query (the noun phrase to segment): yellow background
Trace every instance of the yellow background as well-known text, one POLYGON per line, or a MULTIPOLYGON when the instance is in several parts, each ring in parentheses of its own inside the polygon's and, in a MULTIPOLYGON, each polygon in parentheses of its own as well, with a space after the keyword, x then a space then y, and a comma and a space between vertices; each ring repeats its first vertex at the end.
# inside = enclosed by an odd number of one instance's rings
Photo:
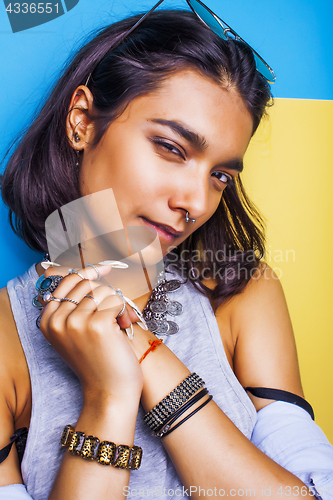
POLYGON ((333 268, 333 101, 285 99, 276 98, 273 106, 254 137, 245 158, 245 168, 242 177, 248 193, 267 220, 267 262, 279 275, 285 291, 296 338, 302 380, 305 397, 313 406, 317 423, 333 444, 333 327, 333 268))

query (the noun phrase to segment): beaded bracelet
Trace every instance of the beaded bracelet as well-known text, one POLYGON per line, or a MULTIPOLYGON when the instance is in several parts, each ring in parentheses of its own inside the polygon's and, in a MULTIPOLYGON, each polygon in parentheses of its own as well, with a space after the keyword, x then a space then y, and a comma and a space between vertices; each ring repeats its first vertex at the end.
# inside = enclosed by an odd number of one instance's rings
POLYGON ((142 456, 142 448, 137 446, 130 447, 126 445, 117 445, 113 442, 105 441, 100 442, 98 438, 94 436, 86 436, 83 432, 77 431, 70 425, 67 425, 63 430, 60 441, 61 446, 68 448, 69 452, 75 455, 77 455, 87 460, 94 460, 103 465, 112 465, 117 468, 124 469, 136 470, 140 467, 142 456))
POLYGON ((144 416, 144 420, 151 429, 154 432, 165 424, 167 419, 189 400, 197 390, 201 389, 205 383, 196 373, 192 373, 184 380, 160 402, 144 416))
POLYGON ((213 397, 211 394, 206 401, 205 401, 198 407, 194 410, 188 415, 174 426, 170 429, 165 429, 165 432, 159 437, 165 437, 176 429, 200 410, 201 409, 209 403, 213 398, 213 397))
POLYGON ((164 421, 163 424, 158 427, 153 433, 159 437, 163 437, 170 428, 173 423, 184 413, 203 397, 208 394, 208 390, 205 388, 201 390, 173 414, 164 421))

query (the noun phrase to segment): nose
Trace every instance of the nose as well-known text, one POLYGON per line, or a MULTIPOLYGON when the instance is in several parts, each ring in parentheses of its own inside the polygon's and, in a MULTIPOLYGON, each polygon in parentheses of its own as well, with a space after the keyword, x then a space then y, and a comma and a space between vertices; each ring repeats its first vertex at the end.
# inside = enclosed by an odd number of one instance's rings
POLYGON ((189 218, 197 220, 204 216, 206 216, 209 210, 211 200, 210 185, 210 180, 206 170, 206 172, 200 172, 198 168, 192 172, 186 172, 186 175, 182 175, 178 178, 174 179, 172 193, 169 199, 169 205, 172 210, 181 210, 184 217, 188 211, 189 213, 189 218))

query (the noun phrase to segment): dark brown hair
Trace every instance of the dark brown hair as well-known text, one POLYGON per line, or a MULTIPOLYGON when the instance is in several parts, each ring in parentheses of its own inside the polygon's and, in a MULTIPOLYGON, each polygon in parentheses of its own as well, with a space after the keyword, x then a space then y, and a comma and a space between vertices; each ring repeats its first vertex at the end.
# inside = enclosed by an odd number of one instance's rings
MULTIPOLYGON (((96 132, 94 143, 98 143, 110 124, 124 109, 132 99, 156 89, 162 80, 183 68, 193 68, 216 81, 224 88, 233 86, 242 98, 252 116, 255 132, 271 98, 270 87, 257 71, 251 49, 239 42, 223 40, 206 27, 193 13, 184 11, 160 11, 153 13, 129 36, 113 50, 126 31, 138 20, 139 16, 126 19, 100 30, 67 64, 62 75, 51 94, 12 154, 1 180, 2 197, 9 210, 9 217, 12 228, 31 248, 40 251, 47 251, 44 223, 47 217, 58 208, 80 197, 75 153, 67 138, 65 125, 72 94, 78 86, 85 83, 90 72, 89 87, 93 95, 96 114, 93 118, 96 132)), ((196 231, 173 255, 177 255, 179 265, 185 266, 180 254, 182 250, 211 250, 214 256, 208 262, 195 263, 192 257, 185 264, 187 275, 195 269, 202 274, 202 268, 219 266, 218 285, 213 295, 216 304, 242 290, 251 277, 250 273, 257 268, 264 251, 263 224, 258 212, 248 199, 240 181, 237 177, 225 190, 217 211, 207 223, 196 231), (216 257, 223 247, 225 251, 223 260, 216 257), (235 272, 241 262, 243 270, 235 272)))

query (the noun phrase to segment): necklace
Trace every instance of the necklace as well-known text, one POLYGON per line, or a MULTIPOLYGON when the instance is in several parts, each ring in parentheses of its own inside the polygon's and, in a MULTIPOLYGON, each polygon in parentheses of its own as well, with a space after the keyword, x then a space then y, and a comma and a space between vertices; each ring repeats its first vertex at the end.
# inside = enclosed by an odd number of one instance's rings
POLYGON ((179 331, 179 326, 174 321, 167 319, 167 315, 177 316, 183 313, 183 307, 181 303, 177 301, 172 301, 167 295, 167 293, 177 291, 183 283, 179 280, 175 279, 166 282, 163 272, 159 277, 157 286, 153 290, 151 295, 143 312, 143 315, 146 321, 148 327, 151 332, 157 335, 173 335, 179 331))

